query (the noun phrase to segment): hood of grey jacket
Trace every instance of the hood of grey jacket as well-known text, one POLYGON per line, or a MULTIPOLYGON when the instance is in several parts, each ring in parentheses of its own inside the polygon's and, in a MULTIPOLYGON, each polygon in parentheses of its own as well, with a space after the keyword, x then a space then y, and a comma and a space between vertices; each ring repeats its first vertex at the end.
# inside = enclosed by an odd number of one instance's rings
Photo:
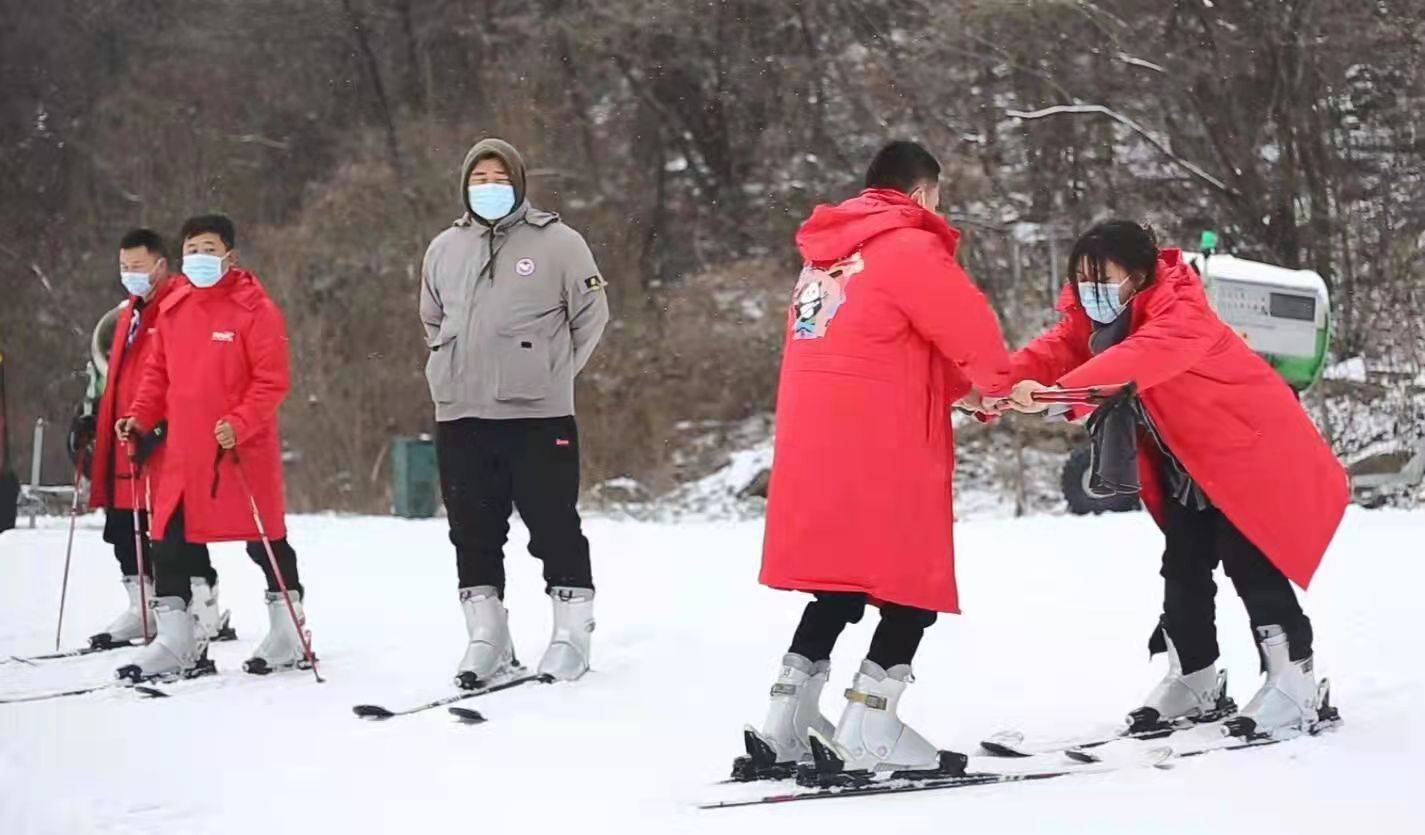
POLYGON ((492 140, 483 140, 471 149, 462 168, 462 201, 469 170, 485 153, 498 153, 506 160, 521 198, 512 212, 492 225, 474 217, 466 204, 465 213, 431 242, 422 265, 420 314, 430 352, 426 372, 438 422, 468 417, 494 419, 560 417, 574 414, 574 378, 591 357, 609 317, 604 280, 584 239, 554 213, 535 208, 521 193, 524 168, 517 151, 490 151, 492 140))
POLYGON ((476 142, 467 152, 461 170, 459 185, 459 201, 463 208, 463 215, 454 223, 467 225, 474 223, 487 224, 475 216, 470 206, 467 189, 471 171, 479 160, 492 156, 498 158, 504 165, 509 175, 515 194, 515 203, 517 207, 526 202, 527 188, 527 170, 522 155, 513 145, 499 138, 489 137, 476 142))

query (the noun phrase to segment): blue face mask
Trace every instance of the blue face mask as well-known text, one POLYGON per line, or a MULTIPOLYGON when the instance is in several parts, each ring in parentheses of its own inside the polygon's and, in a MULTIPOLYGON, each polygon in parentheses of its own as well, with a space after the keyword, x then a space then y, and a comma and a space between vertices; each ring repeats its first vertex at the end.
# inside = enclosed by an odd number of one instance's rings
POLYGON ((203 253, 190 253, 183 256, 183 273, 195 287, 206 288, 213 286, 225 275, 226 270, 223 266, 224 256, 220 256, 203 253))
POLYGON ((1086 313, 1092 320, 1101 324, 1109 324, 1116 320, 1127 307, 1127 302, 1119 300, 1125 281, 1115 284, 1088 282, 1078 282, 1078 293, 1080 301, 1086 313))
POLYGON ((145 296, 150 292, 153 286, 152 278, 149 273, 120 271, 120 276, 123 286, 130 295, 137 296, 145 296))
POLYGON ((469 185, 467 191, 470 207, 476 215, 489 222, 494 222, 508 215, 515 207, 515 191, 513 185, 500 183, 469 185))

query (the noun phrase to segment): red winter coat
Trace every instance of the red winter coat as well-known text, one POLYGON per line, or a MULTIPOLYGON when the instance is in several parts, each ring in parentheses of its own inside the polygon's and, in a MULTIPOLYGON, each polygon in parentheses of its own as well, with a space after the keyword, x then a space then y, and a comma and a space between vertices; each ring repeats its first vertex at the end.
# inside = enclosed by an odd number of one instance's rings
MULTIPOLYGON (((1176 249, 1161 252, 1154 282, 1130 301, 1131 331, 1123 341, 1094 357, 1087 346, 1092 327, 1071 286, 1065 288, 1058 307, 1064 315, 1059 324, 1013 356, 1015 380, 1032 379, 1071 388, 1136 381, 1143 404, 1161 438, 1217 508, 1291 580, 1306 589, 1339 523, 1349 499, 1348 476, 1283 379, 1209 308, 1201 280, 1176 249)), ((1144 502, 1161 527, 1164 496, 1160 480, 1161 456, 1152 440, 1140 435, 1139 468, 1144 502)))
POLYGON ((181 501, 187 542, 258 540, 257 530, 231 455, 225 455, 216 474, 214 465, 218 448, 213 429, 220 419, 230 422, 236 434, 238 455, 270 538, 285 538, 283 482, 277 412, 290 387, 288 344, 283 316, 250 271, 233 268, 212 288, 200 289, 186 284, 173 292, 161 303, 156 342, 130 413, 144 429, 168 419, 167 455, 155 499, 153 531, 162 532, 181 501))
MULTIPOLYGON (((97 417, 94 460, 91 476, 90 508, 137 509, 143 509, 145 504, 145 486, 142 480, 133 485, 133 468, 128 446, 119 443, 113 429, 118 417, 129 414, 129 407, 138 389, 144 364, 154 350, 156 322, 162 301, 185 281, 180 275, 172 275, 165 279, 153 297, 140 308, 139 326, 132 344, 128 344, 127 337, 138 297, 131 297, 121 305, 108 357, 108 374, 97 417)), ((159 443, 145 462, 141 475, 146 475, 150 489, 157 490, 166 443, 159 443)))
POLYGON ((988 394, 1008 391, 1009 359, 996 318, 985 299, 954 260, 959 235, 942 219, 894 190, 868 190, 838 206, 819 206, 796 235, 805 262, 789 312, 777 407, 774 458, 767 511, 761 582, 778 589, 864 592, 874 600, 946 612, 958 612, 952 541, 953 438, 949 407, 973 385, 988 394))

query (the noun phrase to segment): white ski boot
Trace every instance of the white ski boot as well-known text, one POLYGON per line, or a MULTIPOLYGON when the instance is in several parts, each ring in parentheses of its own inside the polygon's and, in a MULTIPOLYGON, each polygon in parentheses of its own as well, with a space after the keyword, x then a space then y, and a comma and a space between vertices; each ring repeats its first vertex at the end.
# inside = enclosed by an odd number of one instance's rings
MULTIPOLYGON (((97 649, 106 648, 142 640, 144 634, 143 621, 140 616, 140 584, 137 575, 123 576, 122 581, 128 600, 128 607, 101 632, 89 637, 90 646, 97 649)), ((152 579, 146 577, 143 581, 144 597, 150 603, 154 598, 154 588, 152 579)), ((148 622, 148 633, 151 637, 156 631, 156 623, 153 612, 149 610, 147 614, 148 622)))
POLYGON ((1226 694, 1227 677, 1225 671, 1218 672, 1215 664, 1184 675, 1179 655, 1172 640, 1163 630, 1169 665, 1168 672, 1146 697, 1142 706, 1130 712, 1126 719, 1125 735, 1146 734, 1194 723, 1214 721, 1229 716, 1236 711, 1236 705, 1226 694))
POLYGON ((195 615, 209 641, 227 641, 236 639, 236 633, 230 626, 230 612, 221 609, 218 598, 218 589, 216 585, 210 586, 204 577, 191 577, 190 584, 193 598, 189 608, 195 615))
POLYGON ((1298 661, 1291 661, 1289 641, 1283 629, 1277 625, 1256 627, 1259 646, 1266 665, 1266 681, 1238 716, 1226 723, 1226 734, 1253 739, 1290 736, 1294 733, 1314 733, 1339 721, 1339 715, 1329 702, 1329 683, 1323 679, 1319 689, 1314 674, 1314 655, 1298 661))
POLYGON ((197 624, 195 619, 179 596, 150 599, 150 606, 156 622, 156 633, 152 642, 138 651, 130 664, 120 667, 116 672, 117 678, 138 682, 161 678, 192 677, 215 670, 206 656, 207 641, 197 624))
POLYGON ((512 674, 518 666, 508 625, 508 614, 494 586, 486 585, 460 589, 460 599, 466 622, 469 642, 455 677, 456 685, 463 689, 478 689, 512 674))
POLYGON ((576 680, 589 670, 591 637, 595 627, 593 616, 594 589, 567 587, 552 587, 549 594, 553 603, 553 628, 550 643, 538 666, 538 673, 564 681, 576 680))
POLYGON ((921 778, 958 777, 964 774, 968 759, 964 754, 939 750, 898 717, 898 704, 913 676, 909 664, 895 665, 888 671, 868 659, 863 661, 850 689, 845 693, 848 703, 830 741, 814 728, 808 730, 814 763, 797 767, 796 782, 802 786, 822 788, 865 784, 871 781, 875 772, 891 772, 892 778, 921 778))
MULTIPOLYGON (((250 658, 243 663, 243 669, 250 674, 262 675, 281 670, 308 666, 303 645, 303 637, 298 632, 281 592, 266 592, 265 599, 269 623, 269 631, 250 658)), ((288 591, 287 595, 297 616, 297 621, 305 632, 306 626, 304 608, 300 594, 296 591, 288 591)), ((304 636, 310 642, 310 631, 304 636)))
POLYGON ((798 762, 811 761, 809 732, 814 730, 826 739, 830 739, 836 729, 820 711, 820 696, 829 676, 829 660, 814 663, 800 654, 788 653, 783 657, 781 671, 771 689, 768 711, 761 732, 749 726, 744 729, 744 738, 747 754, 734 760, 732 779, 743 782, 767 779, 785 779, 793 776, 798 762))

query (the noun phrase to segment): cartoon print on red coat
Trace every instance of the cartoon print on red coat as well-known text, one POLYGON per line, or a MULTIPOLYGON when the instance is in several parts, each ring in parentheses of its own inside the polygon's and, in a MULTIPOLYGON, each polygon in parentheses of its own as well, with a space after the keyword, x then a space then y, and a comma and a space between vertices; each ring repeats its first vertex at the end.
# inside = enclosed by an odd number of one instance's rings
POLYGON ((824 269, 808 264, 804 266, 793 294, 792 314, 794 319, 793 335, 795 339, 817 339, 825 336, 830 323, 845 300, 846 286, 852 277, 864 269, 864 262, 859 251, 824 269))

